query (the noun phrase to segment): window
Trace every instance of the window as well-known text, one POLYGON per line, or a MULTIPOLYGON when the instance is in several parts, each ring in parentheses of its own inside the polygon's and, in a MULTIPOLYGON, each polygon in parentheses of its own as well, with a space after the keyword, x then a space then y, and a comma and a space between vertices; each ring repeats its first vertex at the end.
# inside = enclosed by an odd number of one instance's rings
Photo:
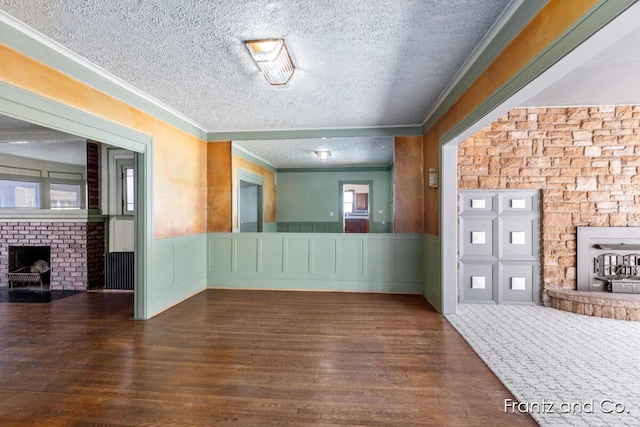
POLYGON ((0 208, 39 208, 39 184, 35 182, 12 180, 0 180, 0 208))
POLYGON ((351 213, 353 212, 354 204, 354 193, 353 189, 348 191, 344 191, 343 204, 344 202, 344 213, 351 213))
POLYGON ((135 169, 131 166, 122 166, 122 198, 123 214, 132 214, 134 211, 134 205, 135 195, 134 190, 135 186, 134 175, 135 169))
POLYGON ((81 201, 81 186, 77 184, 50 183, 50 203, 51 209, 80 209, 82 204, 81 201))

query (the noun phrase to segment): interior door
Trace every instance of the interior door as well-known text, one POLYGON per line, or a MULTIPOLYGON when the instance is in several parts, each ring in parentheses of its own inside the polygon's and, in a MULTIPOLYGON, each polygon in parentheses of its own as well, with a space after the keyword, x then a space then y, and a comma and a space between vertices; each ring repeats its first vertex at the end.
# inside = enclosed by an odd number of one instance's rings
POLYGON ((460 211, 459 224, 459 281, 461 302, 532 303, 540 303, 540 254, 540 229, 539 192, 526 190, 520 191, 491 191, 469 190, 460 192, 459 207, 460 211))

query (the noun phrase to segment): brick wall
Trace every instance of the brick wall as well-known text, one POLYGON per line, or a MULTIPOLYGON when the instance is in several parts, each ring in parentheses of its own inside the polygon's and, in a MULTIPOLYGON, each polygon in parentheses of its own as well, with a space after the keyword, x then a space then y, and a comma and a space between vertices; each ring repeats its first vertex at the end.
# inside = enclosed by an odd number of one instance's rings
POLYGON ((87 197, 88 209, 100 209, 100 146, 98 143, 88 142, 86 151, 87 155, 87 197))
MULTIPOLYGON (((92 221, 87 224, 87 264, 88 273, 87 280, 89 288, 102 288, 104 285, 104 255, 106 250, 105 245, 106 228, 105 221, 92 221)), ((87 188, 88 210, 100 210, 100 166, 100 144, 93 142, 87 142, 87 188)))
MULTIPOLYGON (((640 106, 601 106, 596 107, 548 108, 528 108, 514 109, 460 145, 458 149, 458 165, 459 189, 540 189, 542 196, 541 229, 542 235, 541 250, 543 289, 559 288, 576 289, 576 226, 640 226, 640 106)), ((542 298, 546 304, 549 300, 545 291, 542 298)))
POLYGON ((8 286, 8 258, 9 246, 51 246, 51 275, 50 284, 52 289, 87 290, 87 223, 65 222, 46 223, 42 222, 2 222, 0 226, 0 286, 4 287, 8 286))

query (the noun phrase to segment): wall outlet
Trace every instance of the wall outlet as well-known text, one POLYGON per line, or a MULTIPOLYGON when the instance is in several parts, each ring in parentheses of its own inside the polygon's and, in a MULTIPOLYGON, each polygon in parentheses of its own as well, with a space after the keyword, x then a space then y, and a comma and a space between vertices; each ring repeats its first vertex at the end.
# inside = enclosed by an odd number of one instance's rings
POLYGON ((330 212, 330 216, 333 217, 334 216, 334 212, 330 212))
POLYGON ((383 210, 378 210, 378 214, 383 214, 383 210))

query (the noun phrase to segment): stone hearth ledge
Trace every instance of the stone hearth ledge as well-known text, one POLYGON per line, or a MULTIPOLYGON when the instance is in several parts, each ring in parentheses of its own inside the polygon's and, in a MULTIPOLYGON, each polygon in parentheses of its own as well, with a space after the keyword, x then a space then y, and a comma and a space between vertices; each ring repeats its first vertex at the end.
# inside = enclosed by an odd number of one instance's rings
POLYGON ((548 289, 547 293, 550 298, 552 307, 561 310, 590 316, 623 320, 640 321, 640 294, 622 294, 603 292, 580 291, 565 289, 548 289))

